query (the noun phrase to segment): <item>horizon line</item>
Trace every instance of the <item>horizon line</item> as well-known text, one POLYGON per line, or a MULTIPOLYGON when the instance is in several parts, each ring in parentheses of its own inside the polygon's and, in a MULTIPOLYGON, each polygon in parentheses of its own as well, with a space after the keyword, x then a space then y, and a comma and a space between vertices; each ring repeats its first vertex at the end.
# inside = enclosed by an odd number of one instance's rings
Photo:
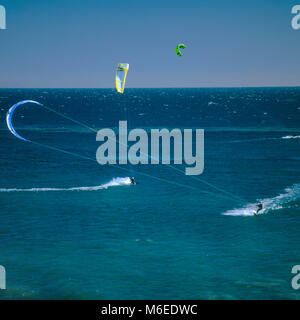
MULTIPOLYGON (((264 86, 218 86, 196 87, 192 87, 188 86, 184 87, 128 87, 124 90, 137 89, 231 89, 264 88, 300 88, 300 85, 292 85, 272 86, 266 85, 264 86)), ((115 89, 115 87, 0 87, 0 90, 6 89, 11 90, 27 90, 38 89, 43 90, 48 89, 46 90, 51 90, 66 89, 64 90, 73 89, 91 89, 95 90, 100 89, 115 89)))

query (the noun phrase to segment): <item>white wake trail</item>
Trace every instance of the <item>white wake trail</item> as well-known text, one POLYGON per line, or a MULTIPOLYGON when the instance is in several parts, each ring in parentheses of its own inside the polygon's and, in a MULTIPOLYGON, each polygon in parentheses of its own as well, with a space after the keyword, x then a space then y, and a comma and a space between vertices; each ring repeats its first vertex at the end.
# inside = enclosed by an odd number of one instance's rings
POLYGON ((130 179, 129 177, 121 178, 117 177, 119 178, 114 178, 110 181, 108 183, 97 186, 89 187, 81 187, 61 188, 33 188, 25 189, 9 188, 11 189, 0 188, 0 192, 37 192, 58 191, 95 191, 103 189, 106 189, 110 187, 119 186, 130 185, 131 183, 130 179))
POLYGON ((300 135, 296 136, 285 136, 281 138, 283 139, 299 139, 300 137, 300 135))
MULTIPOLYGON (((300 184, 296 184, 292 186, 285 189, 283 193, 275 197, 271 198, 262 199, 263 205, 264 205, 263 209, 257 214, 262 214, 267 213, 274 210, 278 210, 288 206, 288 203, 300 199, 300 184)), ((257 204, 261 200, 258 200, 257 203, 253 203, 249 204, 246 207, 226 211, 223 215, 232 216, 254 216, 254 213, 257 209, 257 204)))

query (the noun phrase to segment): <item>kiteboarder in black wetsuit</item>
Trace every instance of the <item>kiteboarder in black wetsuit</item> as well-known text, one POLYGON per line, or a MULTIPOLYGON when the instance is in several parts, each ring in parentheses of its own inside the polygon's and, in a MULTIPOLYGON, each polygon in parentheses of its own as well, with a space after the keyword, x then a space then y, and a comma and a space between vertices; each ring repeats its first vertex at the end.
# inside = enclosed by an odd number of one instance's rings
POLYGON ((135 185, 136 184, 135 179, 136 178, 132 177, 130 179, 131 185, 135 185))
POLYGON ((257 206, 258 207, 257 211, 254 212, 255 215, 258 215, 259 211, 261 211, 263 208, 263 203, 261 200, 257 206))

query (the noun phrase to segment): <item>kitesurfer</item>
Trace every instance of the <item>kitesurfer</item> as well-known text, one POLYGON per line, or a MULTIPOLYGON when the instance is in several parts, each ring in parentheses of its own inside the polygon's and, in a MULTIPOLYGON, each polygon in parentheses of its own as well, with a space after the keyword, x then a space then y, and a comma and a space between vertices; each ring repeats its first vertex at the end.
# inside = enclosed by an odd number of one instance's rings
POLYGON ((130 180, 131 185, 135 185, 136 184, 135 179, 134 177, 131 177, 130 180))
POLYGON ((256 215, 258 215, 259 211, 261 211, 263 208, 263 203, 261 200, 257 206, 258 209, 256 209, 258 210, 253 213, 256 215))

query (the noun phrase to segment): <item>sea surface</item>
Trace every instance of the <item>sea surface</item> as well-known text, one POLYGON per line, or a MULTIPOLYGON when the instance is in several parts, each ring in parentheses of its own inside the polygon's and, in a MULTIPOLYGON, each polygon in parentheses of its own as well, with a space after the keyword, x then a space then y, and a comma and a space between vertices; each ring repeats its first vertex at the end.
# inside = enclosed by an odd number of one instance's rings
POLYGON ((6 268, 6 290, 0 290, 0 299, 300 299, 300 292, 291 287, 292 267, 300 263, 300 88, 179 89, 127 89, 122 96, 111 89, 0 89, 0 264, 6 268), (142 128, 148 131, 158 128, 205 129, 205 167, 202 175, 193 177, 184 175, 185 164, 173 165, 177 170, 165 165, 99 165, 96 160, 96 151, 102 142, 96 141, 96 130, 109 127, 117 132, 119 120, 128 120, 128 128, 142 128), (13 116, 13 124, 19 134, 34 143, 22 141, 11 134, 6 125, 6 113, 13 104, 26 99, 36 100, 57 112, 30 104, 19 107, 13 116), (261 199, 265 208, 256 217, 253 213, 261 199), (129 176, 135 176, 138 185, 129 185, 129 176))

